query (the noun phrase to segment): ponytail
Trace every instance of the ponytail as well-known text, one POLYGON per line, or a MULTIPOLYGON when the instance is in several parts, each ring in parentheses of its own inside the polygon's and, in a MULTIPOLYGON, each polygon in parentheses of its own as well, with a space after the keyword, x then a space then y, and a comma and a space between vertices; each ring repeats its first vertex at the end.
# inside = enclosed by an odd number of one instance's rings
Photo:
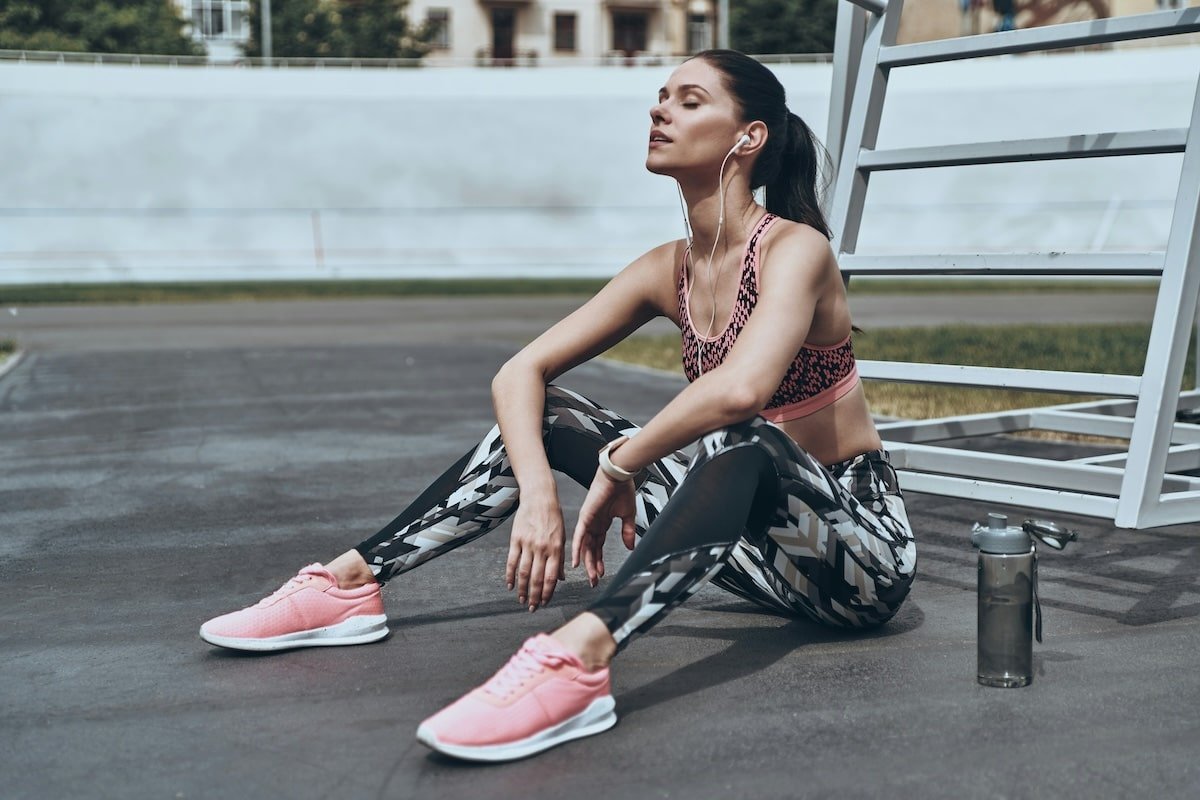
POLYGON ((775 167, 769 175, 765 175, 766 199, 765 206, 768 211, 782 217, 809 225, 831 239, 831 232, 821 208, 819 196, 828 189, 830 159, 827 152, 804 121, 793 113, 787 111, 786 122, 780 126, 783 140, 775 167))
POLYGON ((737 101, 745 121, 761 120, 768 128, 767 143, 756 161, 750 184, 752 190, 766 186, 766 210, 779 216, 811 226, 831 239, 831 232, 820 206, 820 197, 827 191, 832 163, 828 154, 807 125, 786 107, 785 90, 774 73, 757 61, 737 51, 719 49, 703 51, 692 57, 704 60, 725 75, 726 85, 737 101))

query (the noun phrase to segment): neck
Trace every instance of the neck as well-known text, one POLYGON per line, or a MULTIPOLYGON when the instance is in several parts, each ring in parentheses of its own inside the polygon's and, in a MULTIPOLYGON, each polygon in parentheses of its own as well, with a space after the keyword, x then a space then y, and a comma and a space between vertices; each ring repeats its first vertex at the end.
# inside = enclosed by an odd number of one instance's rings
POLYGON ((717 242, 721 197, 711 179, 705 179, 703 189, 695 183, 680 182, 693 234, 692 248, 694 256, 706 257, 716 247, 719 255, 730 242, 739 242, 749 237, 751 227, 764 211, 754 199, 745 177, 727 169, 725 177, 726 186, 724 194, 724 222, 719 233, 721 241, 717 242))

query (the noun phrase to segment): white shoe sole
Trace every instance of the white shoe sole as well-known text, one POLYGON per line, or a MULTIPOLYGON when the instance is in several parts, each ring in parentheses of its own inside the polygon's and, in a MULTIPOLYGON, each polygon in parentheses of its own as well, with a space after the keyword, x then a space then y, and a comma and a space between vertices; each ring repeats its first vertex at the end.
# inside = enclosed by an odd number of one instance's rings
POLYGON ((361 644, 377 641, 388 634, 387 615, 360 615, 346 620, 336 625, 265 638, 245 638, 224 636, 208 632, 202 625, 199 637, 211 644, 232 649, 250 651, 274 651, 293 648, 317 646, 337 646, 361 644))
POLYGON ((470 761, 497 762, 514 760, 530 756, 568 741, 600 733, 616 724, 615 701, 610 695, 593 701, 585 710, 557 725, 526 738, 508 743, 483 746, 460 745, 440 741, 432 729, 423 724, 417 729, 417 740, 439 753, 470 761))

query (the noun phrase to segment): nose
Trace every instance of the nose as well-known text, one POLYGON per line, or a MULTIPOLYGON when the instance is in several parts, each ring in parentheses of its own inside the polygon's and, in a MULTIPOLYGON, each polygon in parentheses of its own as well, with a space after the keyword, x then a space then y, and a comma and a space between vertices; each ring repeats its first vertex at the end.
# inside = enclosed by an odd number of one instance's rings
POLYGON ((667 121, 667 117, 662 102, 658 102, 651 107, 649 111, 653 123, 663 123, 667 121))

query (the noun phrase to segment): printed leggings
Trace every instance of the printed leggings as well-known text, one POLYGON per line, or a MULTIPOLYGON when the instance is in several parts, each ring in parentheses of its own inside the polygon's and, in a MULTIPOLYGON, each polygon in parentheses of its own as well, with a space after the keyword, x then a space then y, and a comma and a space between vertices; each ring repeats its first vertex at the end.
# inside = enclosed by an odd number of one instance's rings
MULTIPOLYGON (((708 581, 776 612, 798 613, 825 624, 842 627, 871 627, 887 621, 900 608, 914 577, 916 549, 896 478, 884 451, 872 451, 827 469, 777 427, 757 417, 703 436, 692 460, 679 451, 646 467, 637 488, 636 527, 640 542, 589 609, 606 623, 620 650, 708 581)), ((381 583, 489 532, 516 511, 519 492, 497 427, 441 476, 385 528, 356 547, 381 583)), ((607 441, 637 432, 638 426, 570 390, 550 385, 546 393, 543 433, 550 465, 587 487, 595 473, 598 451, 607 441)))

